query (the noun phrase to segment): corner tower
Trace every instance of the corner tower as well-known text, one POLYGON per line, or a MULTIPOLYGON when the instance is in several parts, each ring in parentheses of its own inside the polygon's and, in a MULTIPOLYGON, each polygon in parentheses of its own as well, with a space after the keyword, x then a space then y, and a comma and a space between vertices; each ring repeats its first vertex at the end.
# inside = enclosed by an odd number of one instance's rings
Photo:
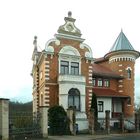
POLYGON ((118 80, 118 87, 117 89, 119 93, 123 93, 125 95, 129 96, 129 97, 126 102, 125 100, 123 103, 124 109, 123 109, 125 117, 126 116, 133 116, 134 112, 134 85, 135 69, 135 61, 140 55, 140 53, 134 49, 127 38, 123 32, 124 31, 121 31, 115 42, 110 50, 110 52, 105 55, 105 59, 108 59, 109 61, 110 68, 114 71, 118 73, 119 73, 120 77, 121 75, 123 79, 122 80, 118 80))

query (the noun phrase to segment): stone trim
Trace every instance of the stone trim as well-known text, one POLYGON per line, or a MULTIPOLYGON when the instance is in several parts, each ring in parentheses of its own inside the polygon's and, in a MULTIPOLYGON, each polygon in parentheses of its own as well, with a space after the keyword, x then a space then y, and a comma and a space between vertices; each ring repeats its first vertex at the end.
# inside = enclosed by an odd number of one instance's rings
POLYGON ((122 90, 117 91, 121 93, 124 91, 122 90))

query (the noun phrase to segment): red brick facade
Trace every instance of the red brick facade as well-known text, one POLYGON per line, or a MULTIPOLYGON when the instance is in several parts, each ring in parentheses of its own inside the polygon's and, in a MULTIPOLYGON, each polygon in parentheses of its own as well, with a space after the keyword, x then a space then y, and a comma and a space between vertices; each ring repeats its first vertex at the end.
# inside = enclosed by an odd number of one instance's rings
MULTIPOLYGON (((101 59, 96 59, 94 60, 92 56, 92 52, 89 46, 83 43, 84 39, 81 38, 81 34, 79 29, 74 26, 75 19, 71 17, 66 17, 65 21, 67 23, 59 27, 58 33, 55 38, 48 42, 45 49, 41 52, 37 52, 37 42, 36 37, 34 43, 35 48, 33 54, 32 59, 34 62, 32 71, 33 81, 33 112, 37 112, 39 106, 46 106, 50 107, 58 104, 63 106, 68 107, 68 105, 64 105, 64 99, 67 100, 68 96, 68 92, 63 91, 62 87, 66 90, 66 86, 69 88, 77 88, 80 92, 81 96, 80 100, 81 100, 80 104, 83 108, 83 100, 85 103, 85 111, 87 115, 91 105, 92 92, 93 94, 95 87, 93 87, 93 79, 95 76, 98 85, 98 78, 105 79, 109 80, 109 87, 96 87, 99 92, 99 89, 102 93, 98 93, 104 98, 109 97, 109 100, 112 100, 112 108, 115 103, 113 102, 117 97, 121 101, 122 105, 122 110, 125 114, 125 116, 132 116, 134 112, 134 72, 135 58, 139 57, 139 53, 132 50, 126 52, 122 50, 120 54, 119 51, 111 52, 105 55, 105 57, 101 59), (78 62, 79 68, 79 75, 66 75, 67 77, 61 74, 61 63, 62 59, 70 62, 68 63, 74 62, 78 62), (131 78, 128 78, 127 68, 131 68, 131 78), (99 69, 102 67, 101 72, 95 70, 93 69, 99 66, 101 66, 99 69), (75 76, 75 80, 77 77, 77 81, 71 79, 72 76, 75 76), (106 89, 107 94, 103 93, 103 89, 106 89), (80 78, 84 80, 79 82, 78 78, 80 78), (128 100, 132 100, 130 102, 128 105, 128 100), (68 81, 64 79, 68 77, 68 81), (67 26, 71 25, 72 28, 67 26), (114 96, 112 96, 114 92, 114 96), (120 94, 120 98, 118 97, 120 94), (92 64, 95 63, 96 65, 92 64), (118 96, 116 97, 115 94, 118 96)), ((114 113, 114 109, 111 109, 112 113, 114 113)), ((68 67, 72 67, 70 63, 68 67)))

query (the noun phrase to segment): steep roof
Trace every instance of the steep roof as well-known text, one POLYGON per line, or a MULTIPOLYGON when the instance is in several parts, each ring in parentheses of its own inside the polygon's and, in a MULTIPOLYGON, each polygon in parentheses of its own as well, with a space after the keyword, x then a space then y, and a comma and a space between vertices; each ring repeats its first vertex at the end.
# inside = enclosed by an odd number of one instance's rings
POLYGON ((116 91, 111 89, 101 88, 93 88, 93 92, 95 93, 97 97, 114 97, 127 98, 130 96, 126 95, 125 95, 116 91))
POLYGON ((98 64, 93 64, 93 76, 98 76, 112 78, 116 78, 120 79, 124 77, 121 76, 117 73, 108 68, 98 64))
POLYGON ((110 52, 114 51, 123 50, 134 50, 134 49, 129 41, 125 35, 122 30, 121 31, 115 42, 110 50, 110 52))
POLYGON ((108 60, 109 59, 107 59, 103 57, 99 57, 101 58, 96 58, 94 59, 94 63, 96 63, 96 64, 104 62, 108 60))

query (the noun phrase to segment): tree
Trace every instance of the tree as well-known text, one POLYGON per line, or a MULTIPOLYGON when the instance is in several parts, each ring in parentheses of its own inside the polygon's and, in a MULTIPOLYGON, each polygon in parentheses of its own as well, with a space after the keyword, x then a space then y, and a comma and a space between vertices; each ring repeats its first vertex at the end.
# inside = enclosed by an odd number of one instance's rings
POLYGON ((140 97, 137 97, 137 100, 135 104, 135 112, 139 114, 140 116, 140 97))
POLYGON ((94 115, 96 116, 94 116, 97 120, 98 116, 98 112, 97 103, 97 98, 95 93, 93 92, 92 96, 91 105, 91 109, 95 110, 94 111, 94 115))
POLYGON ((68 125, 69 127, 68 123, 67 114, 62 106, 54 105, 56 106, 54 106, 50 108, 49 107, 48 114, 48 118, 50 129, 50 133, 54 135, 61 134, 63 133, 64 134, 68 133, 65 131, 68 130, 68 125))
POLYGON ((97 102, 97 98, 95 93, 93 92, 92 96, 91 105, 91 109, 93 109, 94 113, 94 125, 95 123, 94 129, 97 130, 98 126, 98 113, 97 102))

